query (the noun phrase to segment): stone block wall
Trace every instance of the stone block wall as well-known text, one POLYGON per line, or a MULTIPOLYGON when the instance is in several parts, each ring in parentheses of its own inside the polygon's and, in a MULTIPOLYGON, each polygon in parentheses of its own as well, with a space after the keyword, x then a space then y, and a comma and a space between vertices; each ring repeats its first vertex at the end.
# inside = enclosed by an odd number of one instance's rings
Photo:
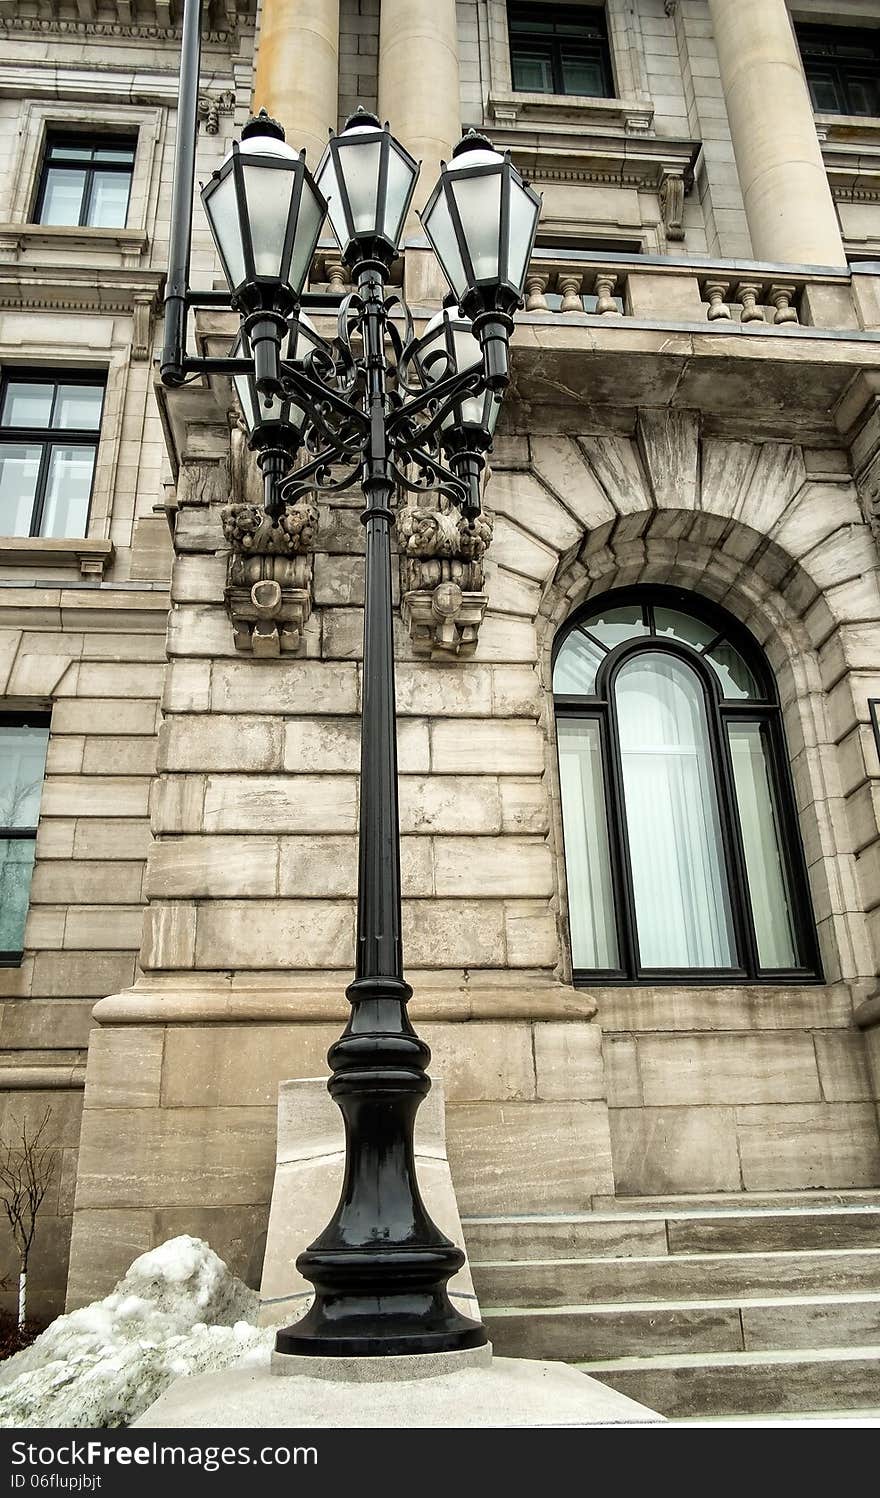
POLYGON ((369 111, 376 111, 378 95, 379 16, 380 0, 340 0, 339 17, 339 94, 338 125, 341 130, 347 117, 360 106, 369 111))
MULTIPOLYGON (((137 15, 81 14, 69 6, 35 17, 24 7, 6 7, 0 20, 4 75, 0 115, 0 367, 92 369, 107 380, 100 434, 84 564, 36 538, 18 549, 6 540, 0 555, 0 709, 50 711, 50 735, 24 956, 20 967, 0 969, 0 1140, 14 1144, 23 1118, 31 1125, 50 1108, 49 1137, 56 1155, 52 1184, 43 1207, 31 1267, 32 1308, 37 1316, 56 1312, 63 1306, 86 1056, 94 1001, 134 982, 142 935, 144 876, 164 665, 171 544, 162 502, 171 473, 154 392, 151 360, 157 340, 158 292, 167 261, 180 34, 137 15), (127 222, 124 231, 35 226, 31 224, 46 130, 110 131, 138 137, 127 222)), ((250 99, 252 24, 241 6, 239 32, 209 32, 203 45, 204 110, 198 145, 198 176, 206 179, 226 151, 237 102, 242 122, 250 99)), ((217 267, 206 221, 197 213, 193 233, 193 280, 210 287, 217 267)), ((0 1234, 0 1275, 11 1269, 11 1242, 0 1234)), ((14 1304, 12 1281, 0 1304, 14 1304)))
MULTIPOLYGON (((49 1108, 48 1138, 54 1149, 54 1176, 41 1212, 31 1267, 31 1305, 36 1316, 57 1312, 62 1304, 73 1203, 86 1056, 95 999, 134 981, 143 921, 143 883, 149 836, 149 800, 155 769, 160 696, 164 669, 167 592, 118 590, 107 583, 99 589, 31 589, 25 603, 6 603, 10 590, 0 588, 0 691, 4 705, 51 709, 50 732, 23 960, 19 967, 0 969, 0 1139, 15 1146, 23 1120, 31 1131, 49 1108), (13 628, 10 620, 25 613, 29 627, 13 628)), ((0 1275, 13 1272, 12 1242, 4 1235, 0 1252, 0 1275)), ((0 1303, 15 1304, 14 1277, 0 1303)))
POLYGON ((880 1142, 864 1043, 853 1023, 852 996, 843 985, 796 989, 639 990, 605 994, 600 998, 616 1191, 621 1195, 738 1192, 770 1193, 815 1188, 865 1188, 880 1183, 880 1142))

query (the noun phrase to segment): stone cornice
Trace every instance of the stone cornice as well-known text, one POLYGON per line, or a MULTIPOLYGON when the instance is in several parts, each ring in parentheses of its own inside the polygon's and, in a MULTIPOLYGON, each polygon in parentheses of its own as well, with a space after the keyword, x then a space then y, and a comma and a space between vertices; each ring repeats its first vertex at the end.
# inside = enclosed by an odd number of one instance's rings
POLYGON ((18 310, 52 311, 131 312, 136 300, 148 295, 156 297, 165 274, 155 270, 103 267, 97 268, 0 263, 0 307, 18 310))
MULTIPOLYGON (((0 32, 114 39, 179 42, 181 34, 180 25, 170 24, 169 4, 160 2, 153 7, 153 17, 132 15, 133 4, 117 5, 117 19, 100 18, 83 14, 62 16, 56 14, 39 16, 19 14, 18 0, 0 0, 0 32)), ((227 0, 213 7, 214 15, 210 15, 211 7, 206 5, 208 15, 202 33, 204 43, 226 44, 237 39, 243 23, 247 25, 253 21, 255 6, 254 0, 227 0)))
MULTIPOLYGON (((45 34, 158 41, 179 42, 181 35, 179 28, 167 27, 146 23, 139 24, 23 16, 0 16, 0 32, 27 32, 45 34)), ((203 32, 203 42, 210 44, 224 44, 237 40, 237 32, 231 29, 203 32)))
POLYGON ((534 182, 562 182, 621 186, 657 191, 668 176, 681 177, 687 191, 692 186, 694 165, 700 148, 698 142, 651 137, 639 137, 582 132, 574 135, 558 130, 494 130, 491 134, 497 149, 509 149, 518 167, 534 182))

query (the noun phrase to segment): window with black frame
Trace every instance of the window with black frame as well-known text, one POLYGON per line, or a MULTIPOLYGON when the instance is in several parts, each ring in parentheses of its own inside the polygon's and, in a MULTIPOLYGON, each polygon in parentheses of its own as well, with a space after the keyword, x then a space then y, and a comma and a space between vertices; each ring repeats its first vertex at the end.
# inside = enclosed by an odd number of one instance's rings
POLYGON ((33 220, 44 225, 117 228, 126 226, 136 145, 133 137, 114 137, 98 135, 90 138, 58 133, 47 136, 33 220))
POLYGON ((798 25, 795 29, 814 110, 818 112, 880 117, 880 29, 865 29, 798 25))
POLYGON ((571 5, 522 4, 510 3, 507 8, 513 90, 522 92, 593 97, 614 97, 614 82, 604 7, 571 5))
POLYGON ((817 945, 775 685, 764 655, 742 626, 711 604, 674 588, 620 590, 581 610, 557 643, 553 675, 573 966, 576 981, 750 981, 816 977, 819 970, 817 945))
POLYGON ((0 966, 16 965, 21 959, 34 863, 35 847, 49 733, 49 715, 40 713, 0 714, 0 966))
POLYGON ((94 373, 7 371, 0 382, 0 536, 85 537, 87 530, 105 388, 105 383, 94 373))

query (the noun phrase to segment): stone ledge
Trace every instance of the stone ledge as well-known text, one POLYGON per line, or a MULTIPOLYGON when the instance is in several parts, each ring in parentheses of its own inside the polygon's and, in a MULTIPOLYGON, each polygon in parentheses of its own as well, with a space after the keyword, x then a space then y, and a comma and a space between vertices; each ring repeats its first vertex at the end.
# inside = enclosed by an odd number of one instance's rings
POLYGON ((85 1085, 86 1069, 84 1064, 35 1065, 24 1063, 20 1064, 0 1064, 0 1090, 49 1090, 53 1089, 82 1090, 85 1085))
POLYGON ((56 250, 62 247, 74 254, 92 250, 103 251, 114 250, 122 254, 138 254, 147 248, 149 240, 145 230, 116 227, 53 225, 32 222, 14 223, 7 222, 0 225, 0 249, 4 251, 36 248, 56 250))
POLYGON ((114 545, 109 539, 87 538, 2 537, 0 541, 0 565, 19 565, 29 567, 77 564, 82 575, 102 577, 105 566, 113 559, 114 545))
MULTIPOLYGON (((312 985, 300 987, 292 974, 288 987, 275 990, 257 986, 233 990, 219 987, 164 989, 145 985, 100 999, 93 1008, 93 1017, 100 1025, 249 1024, 289 1022, 343 1021, 347 1015, 342 984, 339 988, 321 990, 317 974, 312 985)), ((524 989, 480 988, 428 988, 417 991, 412 1010, 415 1022, 516 1019, 590 1021, 597 1009, 591 995, 560 985, 537 985, 524 989)))

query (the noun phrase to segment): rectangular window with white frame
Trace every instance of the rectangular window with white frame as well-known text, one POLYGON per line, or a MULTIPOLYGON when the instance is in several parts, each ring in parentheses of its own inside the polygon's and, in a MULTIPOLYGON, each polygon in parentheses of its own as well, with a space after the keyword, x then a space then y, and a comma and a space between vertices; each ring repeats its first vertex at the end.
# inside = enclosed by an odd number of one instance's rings
POLYGON ((86 537, 106 381, 96 372, 18 370, 6 370, 0 383, 0 535, 8 537, 86 537))
POLYGON ((35 857, 36 840, 49 734, 49 715, 41 712, 0 713, 0 966, 17 966, 21 960, 35 857))

